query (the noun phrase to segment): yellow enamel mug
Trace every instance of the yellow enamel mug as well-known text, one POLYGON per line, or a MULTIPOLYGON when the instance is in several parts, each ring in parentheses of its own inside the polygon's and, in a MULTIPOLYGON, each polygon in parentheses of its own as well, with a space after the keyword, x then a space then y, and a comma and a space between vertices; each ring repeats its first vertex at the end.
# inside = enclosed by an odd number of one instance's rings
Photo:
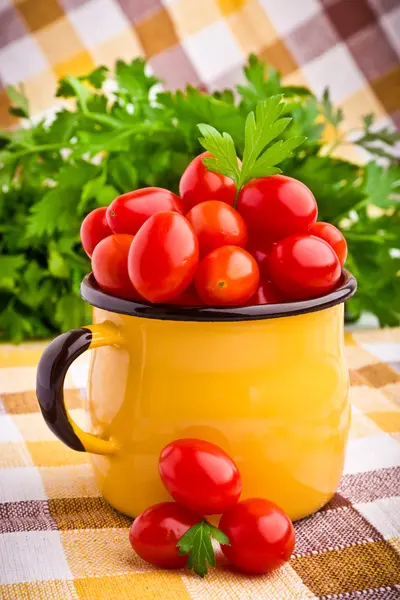
POLYGON ((344 301, 356 291, 356 280, 344 270, 340 287, 325 297, 294 303, 234 308, 199 308, 142 304, 110 296, 99 289, 92 275, 85 277, 81 289, 82 297, 93 306, 94 324, 62 334, 50 343, 40 361, 37 377, 37 395, 44 418, 52 431, 70 448, 91 453, 95 476, 101 492, 113 507, 133 517, 152 504, 170 499, 158 475, 158 459, 161 449, 173 439, 192 437, 208 440, 222 447, 237 463, 243 479, 243 497, 265 497, 279 504, 292 519, 299 519, 317 510, 333 496, 341 477, 350 417, 348 397, 349 380, 344 353, 344 301), (72 361, 89 348, 94 349, 91 358, 86 407, 89 422, 88 433, 81 430, 71 419, 64 405, 62 384, 72 361))

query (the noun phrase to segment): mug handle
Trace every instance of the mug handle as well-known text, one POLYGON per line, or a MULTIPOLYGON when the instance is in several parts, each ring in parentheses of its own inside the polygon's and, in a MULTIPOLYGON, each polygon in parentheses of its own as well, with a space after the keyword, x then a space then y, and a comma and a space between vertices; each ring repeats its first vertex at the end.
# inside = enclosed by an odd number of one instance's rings
POLYGON ((113 323, 105 322, 71 330, 58 336, 48 345, 40 359, 37 372, 36 391, 40 408, 46 424, 61 441, 73 450, 104 455, 113 455, 117 449, 117 444, 110 440, 105 440, 95 435, 84 432, 70 417, 65 407, 63 387, 66 374, 68 369, 74 360, 87 350, 108 345, 119 344, 123 341, 119 330, 113 323))

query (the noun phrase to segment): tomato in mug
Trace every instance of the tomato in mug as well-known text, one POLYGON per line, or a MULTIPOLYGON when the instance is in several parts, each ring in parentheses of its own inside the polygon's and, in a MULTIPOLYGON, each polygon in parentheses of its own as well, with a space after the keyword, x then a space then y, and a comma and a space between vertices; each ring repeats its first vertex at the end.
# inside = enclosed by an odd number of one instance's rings
POLYGON ((209 200, 196 205, 187 213, 186 217, 191 224, 198 238, 200 254, 204 256, 213 250, 224 245, 233 245, 241 247, 245 247, 248 239, 247 227, 241 215, 231 206, 221 201, 209 200))
POLYGON ((184 216, 176 212, 167 211, 154 214, 143 224, 133 240, 128 257, 128 268, 129 276, 133 285, 146 300, 156 303, 167 303, 173 301, 181 295, 190 284, 194 276, 198 263, 199 256, 198 241, 191 226, 184 216))
POLYGON ((192 160, 183 173, 179 185, 179 192, 187 211, 199 203, 209 200, 218 200, 233 206, 237 189, 233 180, 221 174, 208 171, 207 167, 203 164, 202 159, 213 156, 208 152, 204 152, 192 160))
POLYGON ((245 184, 239 194, 237 208, 247 224, 249 231, 262 236, 271 241, 276 241, 297 233, 306 233, 311 225, 317 220, 317 203, 310 189, 300 181, 283 175, 274 175, 269 177, 254 179, 245 184))
POLYGON ((113 233, 108 224, 106 218, 106 207, 99 207, 89 213, 82 222, 80 230, 80 236, 83 248, 88 256, 91 257, 95 248, 99 242, 113 233))
POLYGON ((229 538, 230 546, 221 545, 221 549, 230 562, 236 566, 240 571, 251 574, 263 574, 278 568, 288 561, 294 549, 295 541, 295 533, 292 523, 287 515, 275 504, 265 499, 259 498, 253 498, 240 502, 221 517, 219 527, 229 538))
POLYGON ((276 288, 270 281, 265 280, 260 282, 260 284, 257 290, 253 296, 247 301, 247 306, 269 304, 274 304, 282 302, 282 298, 280 293, 276 288))
POLYGON ((125 233, 134 235, 149 217, 161 211, 175 211, 179 213, 184 213, 184 206, 181 199, 174 193, 166 189, 155 187, 149 187, 132 191, 122 195, 113 200, 107 210, 107 220, 110 227, 115 233, 125 233))
POLYGON ((341 266, 338 258, 332 247, 325 241, 315 236, 298 234, 287 238, 278 242, 272 251, 269 258, 269 270, 272 281, 288 300, 300 300, 318 297, 328 293, 334 289, 341 276, 341 266))
POLYGON ((153 506, 147 509, 134 520, 130 529, 129 538, 132 548, 142 559, 161 568, 170 569, 182 568, 186 565, 188 556, 180 556, 177 547, 177 542, 189 529, 199 521, 202 517, 173 502, 165 502, 153 506))
POLYGON ((180 296, 173 301, 173 305, 184 306, 190 306, 194 307, 203 305, 195 289, 194 285, 190 285, 180 296))
POLYGON ((195 284, 198 295, 205 305, 212 306, 237 306, 245 304, 250 297, 254 294, 258 287, 260 275, 258 266, 254 258, 244 249, 234 246, 223 246, 214 250, 202 259, 198 267, 195 277, 195 284))
POLYGON ((134 236, 123 234, 112 234, 98 243, 94 250, 92 257, 92 270, 95 278, 100 288, 113 295, 128 299, 139 300, 140 296, 132 284, 128 274, 128 255, 134 236))
POLYGON ((271 242, 259 241, 255 239, 251 239, 247 245, 246 249, 255 259, 259 267, 260 275, 265 278, 269 279, 269 256, 275 244, 276 243, 271 242))
POLYGON ((332 247, 339 259, 341 266, 343 266, 347 257, 347 244, 345 239, 341 232, 333 224, 322 222, 316 222, 309 228, 309 233, 324 240, 332 247))
POLYGON ((201 514, 219 514, 227 510, 236 504, 240 496, 242 488, 242 482, 237 466, 229 456, 219 447, 207 441, 187 438, 173 441, 162 450, 159 461, 159 470, 162 481, 173 498, 181 505, 201 514))

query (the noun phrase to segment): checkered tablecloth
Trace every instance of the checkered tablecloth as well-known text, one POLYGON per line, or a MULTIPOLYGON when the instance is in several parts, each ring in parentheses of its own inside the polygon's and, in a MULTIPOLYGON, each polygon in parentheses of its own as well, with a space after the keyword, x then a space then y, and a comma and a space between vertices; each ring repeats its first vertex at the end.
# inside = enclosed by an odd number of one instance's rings
POLYGON ((183 87, 187 82, 196 85, 202 83, 211 89, 235 85, 241 78, 241 66, 249 53, 254 52, 283 72, 285 82, 309 85, 318 96, 326 86, 330 87, 332 100, 344 108, 347 128, 359 125, 360 115, 373 112, 384 120, 387 116, 400 125, 400 7, 399 0, 0 0, 0 126, 12 125, 12 118, 7 113, 6 85, 23 82, 34 114, 42 112, 55 104, 56 79, 67 74, 83 75, 99 64, 111 66, 117 58, 129 60, 137 56, 147 56, 151 69, 171 87, 183 87))
MULTIPOLYGON (((224 567, 213 571, 205 581, 187 572, 157 570, 139 559, 130 548, 128 537, 129 519, 113 510, 100 496, 96 487, 87 454, 71 451, 57 440, 46 426, 39 412, 34 390, 37 363, 44 345, 0 346, 0 596, 4 600, 293 600, 317 598, 360 600, 398 600, 400 596, 400 328, 347 334, 346 347, 352 382, 351 393, 353 416, 344 475, 337 494, 323 510, 295 524, 297 539, 295 553, 290 563, 277 572, 267 576, 247 577, 224 567)), ((82 407, 87 370, 87 358, 84 354, 71 368, 66 379, 66 399, 74 420, 83 426, 84 412, 82 407)))

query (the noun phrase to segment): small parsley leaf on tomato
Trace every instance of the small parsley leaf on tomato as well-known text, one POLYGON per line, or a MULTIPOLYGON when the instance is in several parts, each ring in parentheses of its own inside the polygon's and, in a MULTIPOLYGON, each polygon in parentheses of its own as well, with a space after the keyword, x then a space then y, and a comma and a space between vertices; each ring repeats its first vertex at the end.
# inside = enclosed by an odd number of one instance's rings
POLYGON ((230 542, 229 539, 226 534, 221 531, 221 530, 209 523, 207 523, 212 536, 215 540, 221 544, 230 546, 230 542))
POLYGON ((255 111, 248 114, 245 124, 245 142, 242 163, 239 163, 234 142, 231 136, 225 132, 221 134, 215 128, 205 124, 199 124, 198 127, 203 137, 199 138, 201 145, 212 154, 212 158, 204 158, 203 162, 210 171, 220 173, 231 178, 235 182, 238 194, 241 188, 245 183, 254 178, 271 176, 282 172, 276 165, 290 156, 293 150, 307 139, 303 136, 294 136, 284 140, 279 140, 267 147, 274 140, 283 133, 292 119, 287 117, 279 118, 286 107, 281 95, 276 95, 263 102, 258 103, 255 111))
POLYGON ((190 528, 177 543, 178 551, 181 556, 188 555, 187 567, 194 570, 196 574, 203 578, 208 572, 208 566, 215 567, 215 554, 211 539, 212 537, 222 544, 230 545, 229 540, 225 534, 206 520, 202 520, 190 528))
POLYGON ((240 177, 240 170, 237 158, 235 145, 231 136, 225 132, 221 134, 212 126, 204 124, 199 124, 198 127, 204 137, 199 140, 202 145, 215 157, 202 159, 204 163, 211 171, 223 174, 229 177, 235 181, 236 185, 240 177))

